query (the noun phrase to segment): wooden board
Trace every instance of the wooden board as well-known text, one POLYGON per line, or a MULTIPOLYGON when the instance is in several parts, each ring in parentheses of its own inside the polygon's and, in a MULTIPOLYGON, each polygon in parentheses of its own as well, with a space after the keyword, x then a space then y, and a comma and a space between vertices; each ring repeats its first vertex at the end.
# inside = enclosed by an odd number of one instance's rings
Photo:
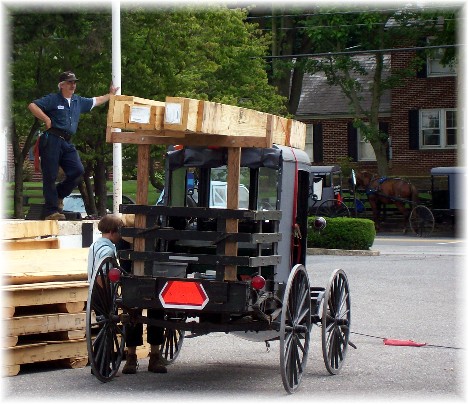
POLYGON ((27 221, 21 220, 3 220, 1 228, 2 239, 5 240, 28 238, 32 238, 42 236, 47 236, 58 235, 58 224, 56 220, 44 220, 40 221, 28 220, 27 221))
POLYGON ((4 335, 8 337, 33 334, 39 334, 62 331, 78 330, 79 329, 84 330, 86 327, 86 313, 84 312, 74 314, 62 313, 42 315, 24 316, 16 317, 2 320, 4 335))
POLYGON ((7 251, 27 250, 50 249, 58 249, 60 244, 58 238, 54 237, 46 237, 48 238, 32 239, 6 240, 1 242, 2 250, 7 251))
POLYGON ((83 302, 87 301, 89 285, 87 281, 77 281, 73 282, 52 282, 32 284, 13 285, 1 287, 3 296, 2 303, 4 307, 13 307, 32 306, 62 303, 83 302))
POLYGON ((75 340, 65 341, 31 344, 7 348, 2 349, 3 359, 2 366, 11 366, 16 365, 69 358, 86 357, 87 353, 86 338, 75 340))
POLYGON ((89 248, 74 248, 72 249, 56 249, 36 250, 4 251, 3 256, 8 265, 2 270, 2 279, 4 284, 17 284, 41 282, 87 280, 87 263, 89 248))

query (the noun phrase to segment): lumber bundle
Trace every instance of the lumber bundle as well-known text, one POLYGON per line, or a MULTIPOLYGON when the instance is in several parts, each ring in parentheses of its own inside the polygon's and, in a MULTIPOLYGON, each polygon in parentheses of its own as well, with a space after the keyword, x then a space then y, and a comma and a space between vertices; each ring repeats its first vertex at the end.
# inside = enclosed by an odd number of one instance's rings
POLYGON ((2 222, 1 230, 2 248, 4 250, 25 250, 48 249, 59 249, 59 240, 57 236, 59 232, 58 224, 56 220, 48 220, 36 221, 30 220, 26 221, 22 220, 7 220, 2 222))
POLYGON ((86 323, 85 305, 88 297, 87 266, 88 248, 59 249, 57 243, 51 248, 42 248, 52 245, 45 240, 57 237, 59 231, 57 221, 3 221, 2 231, 3 247, 8 250, 3 252, 5 267, 2 272, 2 317, 3 333, 1 338, 3 359, 2 375, 12 376, 18 374, 22 365, 29 363, 59 361, 63 365, 69 367, 84 367, 88 361, 85 335, 86 323))
POLYGON ((149 144, 181 144, 195 146, 246 147, 270 147, 274 144, 288 146, 301 149, 305 148, 306 125, 298 121, 245 108, 201 100, 178 97, 167 97, 165 103, 131 96, 117 95, 110 98, 107 125, 107 141, 118 143, 149 144), (136 132, 113 132, 116 128, 133 130, 136 132))

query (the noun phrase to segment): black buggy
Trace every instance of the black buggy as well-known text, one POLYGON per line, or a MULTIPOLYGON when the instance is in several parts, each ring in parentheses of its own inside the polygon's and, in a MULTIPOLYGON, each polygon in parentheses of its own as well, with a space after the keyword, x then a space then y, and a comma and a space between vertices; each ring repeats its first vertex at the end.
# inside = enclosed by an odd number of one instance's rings
MULTIPOLYGON (((134 227, 122 228, 122 236, 134 238, 133 250, 119 251, 119 260, 129 260, 132 264, 131 272, 125 272, 116 260, 108 258, 103 260, 91 280, 87 308, 87 341, 89 358, 93 374, 103 382, 110 381, 117 374, 124 352, 124 324, 128 322, 152 324, 165 328, 165 341, 160 351, 169 364, 175 361, 182 348, 184 337, 200 336, 215 332, 232 333, 237 336, 257 341, 280 341, 280 369, 284 387, 290 394, 299 387, 306 368, 312 324, 321 327, 323 359, 329 374, 338 374, 345 358, 349 341, 351 314, 349 284, 345 272, 340 269, 334 270, 326 288, 311 286, 305 266, 308 224, 309 192, 313 177, 309 158, 303 151, 273 144, 272 148, 239 148, 238 162, 233 164, 228 148, 182 147, 167 151, 165 189, 162 205, 120 205, 120 213, 136 215, 134 227), (157 320, 144 315, 147 308, 160 311, 161 319, 157 320), (237 171, 239 182, 232 187, 229 174, 237 171), (239 204, 242 191, 247 202, 239 204)), ((322 218, 315 222, 318 229, 325 224, 322 218)))

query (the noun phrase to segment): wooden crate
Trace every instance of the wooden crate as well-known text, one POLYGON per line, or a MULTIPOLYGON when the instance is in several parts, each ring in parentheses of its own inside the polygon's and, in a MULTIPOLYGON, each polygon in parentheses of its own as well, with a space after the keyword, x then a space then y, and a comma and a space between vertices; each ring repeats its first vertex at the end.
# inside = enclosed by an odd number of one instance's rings
POLYGON ((109 102, 109 109, 107 121, 107 127, 135 130, 159 130, 163 128, 163 120, 165 103, 153 100, 138 97, 122 95, 111 95, 109 102))

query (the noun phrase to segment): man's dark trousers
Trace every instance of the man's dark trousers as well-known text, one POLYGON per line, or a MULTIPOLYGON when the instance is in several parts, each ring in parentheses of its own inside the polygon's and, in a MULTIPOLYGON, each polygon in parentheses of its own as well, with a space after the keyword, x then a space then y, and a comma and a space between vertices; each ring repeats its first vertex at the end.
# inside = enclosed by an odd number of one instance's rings
POLYGON ((43 180, 43 194, 45 201, 45 217, 58 211, 58 198, 62 199, 69 195, 77 185, 80 177, 84 174, 84 168, 77 151, 74 145, 55 135, 46 132, 41 135, 39 147, 43 180), (59 167, 63 169, 66 177, 64 181, 56 185, 55 183, 57 178, 59 167))

